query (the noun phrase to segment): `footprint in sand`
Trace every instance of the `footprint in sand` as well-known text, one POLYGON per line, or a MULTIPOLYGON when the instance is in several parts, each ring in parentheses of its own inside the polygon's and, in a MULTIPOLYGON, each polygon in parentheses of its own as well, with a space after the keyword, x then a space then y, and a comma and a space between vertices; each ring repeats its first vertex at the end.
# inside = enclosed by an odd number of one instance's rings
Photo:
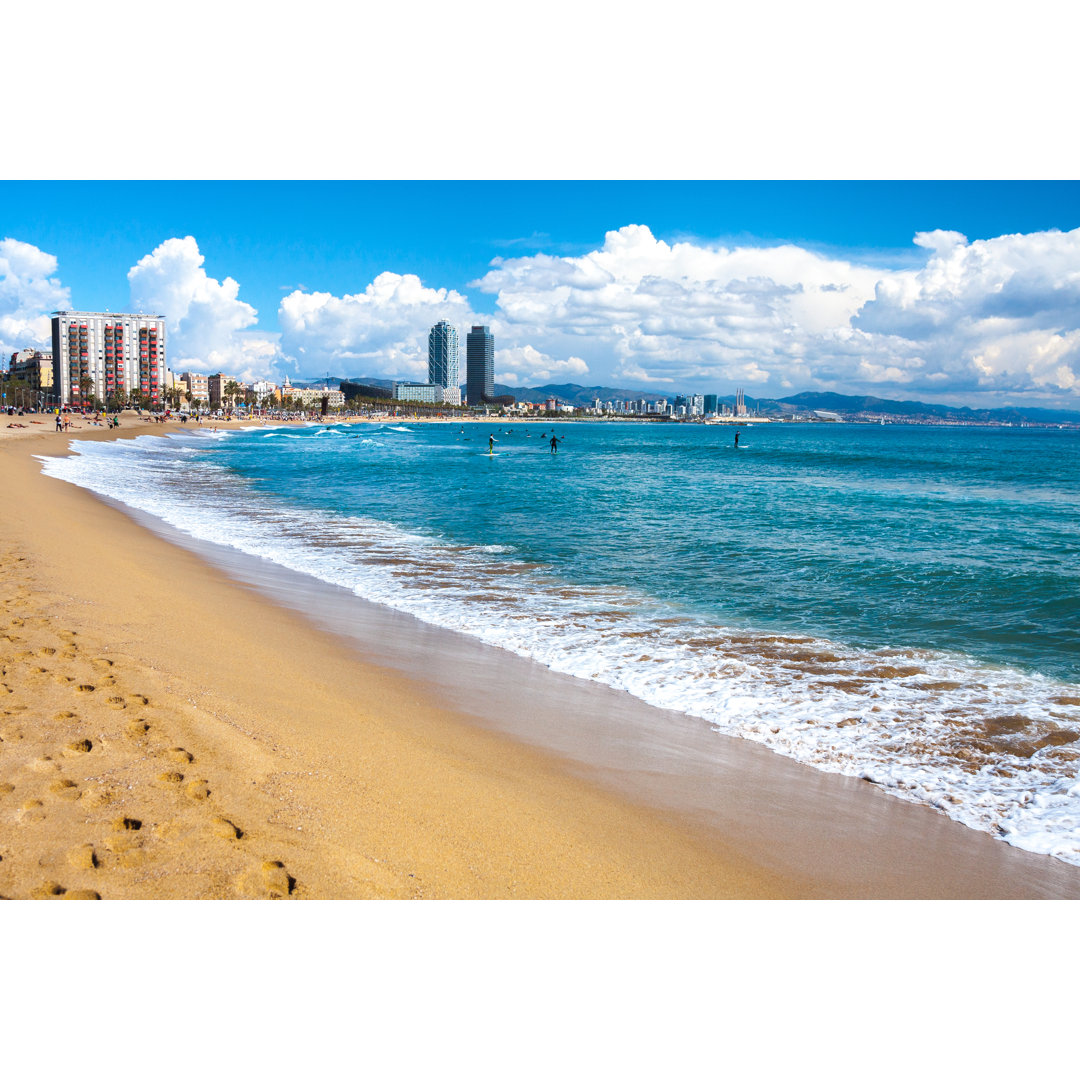
POLYGON ((131 722, 127 725, 126 732, 127 736, 131 738, 138 738, 146 734, 149 730, 150 725, 145 720, 139 719, 131 722))
POLYGON ((242 830, 229 820, 223 817, 215 817, 211 824, 215 834, 226 839, 241 839, 244 835, 242 830))
POLYGON ((210 794, 210 790, 207 781, 203 780, 196 780, 187 784, 185 788, 185 793, 188 798, 195 800, 203 800, 208 798, 210 794))
POLYGON ((29 763, 27 767, 33 771, 40 773, 47 773, 59 771, 60 764, 47 755, 36 759, 29 763))
POLYGON ((114 832, 122 833, 126 832, 137 831, 142 828, 142 820, 124 816, 114 820, 112 824, 112 828, 114 832))
POLYGON ((42 883, 32 890, 30 895, 32 899, 49 899, 61 897, 65 894, 66 890, 59 883, 52 881, 47 881, 42 883))
POLYGON ((109 804, 115 800, 116 794, 112 789, 96 785, 82 790, 80 797, 80 801, 91 807, 96 807, 109 804))
POLYGON ((91 662, 94 666, 103 671, 105 671, 114 666, 114 662, 106 658, 94 658, 91 662))
POLYGON ((89 753, 92 749, 93 745, 92 741, 88 739, 82 739, 70 742, 66 746, 64 752, 69 755, 89 753))
POLYGON ((76 690, 80 693, 90 693, 95 691, 96 687, 90 684, 81 684, 76 687, 76 690))
POLYGON ((122 696, 110 696, 107 700, 108 704, 119 709, 123 709, 127 708, 125 700, 122 696))
POLYGON ((192 763, 194 759, 193 755, 184 749, 179 747, 174 747, 164 751, 162 755, 172 760, 182 763, 192 763))
POLYGON ((85 889, 68 890, 58 883, 53 881, 45 881, 33 890, 30 895, 32 899, 46 899, 101 900, 100 894, 93 890, 85 889))
POLYGON ((54 713, 54 719, 58 720, 71 719, 75 718, 76 714, 69 710, 62 710, 54 713))
POLYGON ((174 771, 168 771, 158 775, 157 780, 166 784, 178 784, 182 782, 185 776, 182 773, 174 771))
POLYGON ((54 794, 62 798, 73 800, 78 798, 80 793, 78 785, 74 782, 68 779, 61 778, 53 782, 50 786, 49 790, 54 794))
POLYGON ((77 846, 69 851, 67 858, 69 865, 78 870, 92 870, 97 868, 99 864, 95 850, 92 844, 88 843, 77 846))
POLYGON ((44 657, 49 657, 55 655, 57 649, 50 647, 41 647, 38 651, 38 655, 44 657))
POLYGON ((270 898, 278 898, 290 896, 297 882, 286 871, 282 862, 274 860, 263 862, 261 870, 263 883, 270 898))
POLYGON ((12 793, 15 789, 13 784, 6 782, 0 782, 0 797, 6 796, 12 793))
POLYGON ((21 807, 16 816, 20 823, 38 822, 45 819, 45 814, 41 800, 35 799, 29 799, 24 802, 21 807))

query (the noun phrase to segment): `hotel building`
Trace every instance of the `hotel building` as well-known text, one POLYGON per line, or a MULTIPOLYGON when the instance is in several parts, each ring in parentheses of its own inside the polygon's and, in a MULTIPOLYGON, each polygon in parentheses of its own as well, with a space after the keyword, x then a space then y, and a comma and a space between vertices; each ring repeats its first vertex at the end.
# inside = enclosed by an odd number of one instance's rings
POLYGON ((54 362, 51 354, 28 348, 12 354, 9 366, 9 373, 11 377, 26 379, 32 392, 51 396, 54 392, 54 362))
POLYGON ((488 326, 479 326, 473 325, 467 336, 466 363, 466 393, 467 401, 470 406, 477 406, 494 397, 494 339, 488 326))
POLYGON ((197 401, 205 405, 209 403, 209 388, 207 375, 188 371, 181 374, 179 378, 180 383, 184 389, 184 394, 191 393, 191 407, 197 401))
POLYGON ((52 313, 54 381, 64 404, 90 405, 95 397, 106 403, 113 397, 128 397, 137 389, 151 409, 161 408, 165 381, 165 316, 157 315, 64 311, 52 313))

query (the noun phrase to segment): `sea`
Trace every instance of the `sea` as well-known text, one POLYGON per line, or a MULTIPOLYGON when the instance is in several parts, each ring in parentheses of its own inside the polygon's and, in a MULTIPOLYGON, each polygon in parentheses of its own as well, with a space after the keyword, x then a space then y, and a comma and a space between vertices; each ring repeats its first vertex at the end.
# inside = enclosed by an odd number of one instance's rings
POLYGON ((44 471, 155 518, 201 542, 234 549, 579 678, 601 683, 655 706, 658 726, 675 710, 723 737, 747 739, 820 770, 857 777, 1013 845, 1080 866, 1080 431, 1043 428, 771 423, 733 426, 644 422, 416 423, 393 421, 188 430, 109 443, 73 442, 71 457, 43 459, 44 471))

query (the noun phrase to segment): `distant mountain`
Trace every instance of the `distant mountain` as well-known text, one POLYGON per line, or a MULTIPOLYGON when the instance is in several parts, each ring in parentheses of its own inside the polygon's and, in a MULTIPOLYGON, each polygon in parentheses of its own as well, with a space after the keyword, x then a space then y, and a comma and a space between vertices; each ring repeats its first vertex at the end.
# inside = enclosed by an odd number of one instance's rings
POLYGON ((1009 407, 994 409, 973 409, 965 407, 931 404, 914 401, 900 401, 867 396, 851 396, 834 393, 805 392, 773 402, 761 402, 761 406, 775 405, 783 412, 822 410, 835 412, 843 416, 878 414, 908 417, 912 419, 936 419, 963 422, 1032 423, 1080 423, 1080 412, 1050 409, 1009 407))

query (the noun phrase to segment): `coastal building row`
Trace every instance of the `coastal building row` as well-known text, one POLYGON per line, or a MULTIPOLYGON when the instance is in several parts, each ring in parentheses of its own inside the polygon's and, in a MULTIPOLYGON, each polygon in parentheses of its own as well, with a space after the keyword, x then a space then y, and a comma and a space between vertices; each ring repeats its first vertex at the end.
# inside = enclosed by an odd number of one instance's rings
POLYGON ((278 406, 289 400, 294 407, 307 411, 322 407, 325 399, 327 409, 344 408, 345 396, 342 390, 328 387, 292 387, 286 379, 282 387, 266 380, 259 380, 249 383, 224 373, 208 375, 188 371, 181 374, 178 378, 185 400, 190 393, 192 403, 198 401, 214 410, 252 403, 261 407, 269 400, 278 406))
MULTIPOLYGON (((163 408, 176 389, 182 403, 199 401, 213 409, 253 402, 263 405, 268 397, 281 404, 287 396, 302 410, 344 408, 346 398, 342 389, 291 387, 287 379, 281 388, 263 380, 250 385, 221 373, 206 375, 188 371, 176 377, 167 369, 165 316, 159 315, 102 312, 58 311, 52 314, 52 353, 26 349, 12 356, 10 371, 28 384, 28 391, 44 399, 82 407, 137 396, 151 409, 163 408)), ((428 382, 396 381, 391 394, 398 401, 462 405, 459 377, 459 338, 457 328, 442 319, 428 333, 428 382)), ((591 412, 679 418, 749 415, 740 388, 734 406, 723 405, 715 394, 677 396, 672 403, 660 400, 594 401, 591 412)), ((471 406, 494 402, 494 338, 488 325, 473 325, 466 337, 466 402, 471 406)), ((554 398, 543 406, 549 412, 565 408, 554 398)))

